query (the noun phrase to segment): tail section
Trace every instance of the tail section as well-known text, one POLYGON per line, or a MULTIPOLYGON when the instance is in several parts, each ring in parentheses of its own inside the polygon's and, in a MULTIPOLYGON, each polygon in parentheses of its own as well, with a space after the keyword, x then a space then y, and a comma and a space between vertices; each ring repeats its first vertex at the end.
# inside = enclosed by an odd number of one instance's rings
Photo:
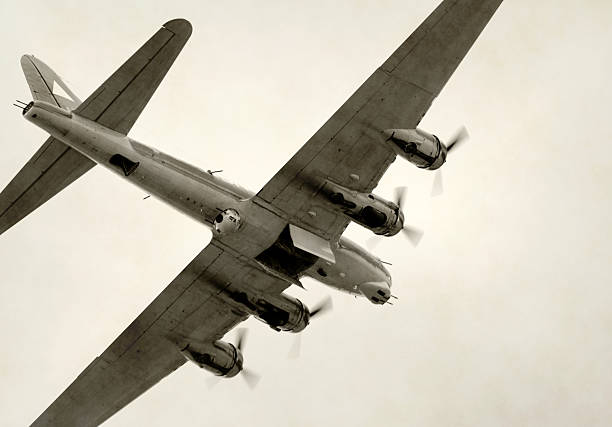
MULTIPOLYGON (((0 235, 44 203, 94 166, 94 162, 51 136, 18 173, 0 194, 0 235)), ((73 109, 77 108, 81 102, 54 71, 43 62, 31 55, 24 55, 21 59, 22 68, 34 99, 44 101, 62 108, 73 109)))
MULTIPOLYGON (((137 51, 93 93, 82 103, 54 71, 43 62, 31 55, 24 55, 21 59, 22 68, 34 99, 46 102, 61 108, 73 110, 77 114, 123 134, 128 133, 189 38, 192 31, 190 23, 183 19, 176 19, 166 23, 137 51)), ((0 235, 93 167, 95 162, 51 136, 0 194, 0 235)))
POLYGON ((82 103, 78 98, 52 69, 39 59, 31 55, 23 55, 21 59, 21 65, 34 100, 41 100, 60 107, 72 110, 77 108, 82 103))

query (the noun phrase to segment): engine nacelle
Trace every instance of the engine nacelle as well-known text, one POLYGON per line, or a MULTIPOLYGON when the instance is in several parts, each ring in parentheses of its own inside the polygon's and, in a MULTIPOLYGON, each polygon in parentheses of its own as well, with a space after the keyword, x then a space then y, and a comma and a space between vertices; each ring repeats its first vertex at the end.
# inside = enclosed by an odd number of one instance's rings
POLYGON ((402 230, 404 223, 404 218, 400 208, 396 204, 383 199, 373 194, 362 193, 348 189, 332 182, 327 181, 323 188, 322 192, 329 203, 337 210, 341 212, 357 223, 379 235, 392 236, 402 230))
POLYGON ((296 333, 300 332, 308 326, 310 318, 310 312, 307 306, 299 300, 281 293, 280 300, 272 304, 264 300, 259 300, 259 306, 262 311, 256 316, 275 330, 296 333))
POLYGON ((418 129, 388 129, 383 132, 387 141, 396 153, 415 165, 420 168, 432 170, 437 169, 444 164, 447 154, 447 148, 444 144, 440 142, 439 138, 422 130, 418 129))
POLYGON ((243 367, 243 356, 240 350, 233 345, 222 341, 216 341, 211 344, 194 343, 190 343, 180 351, 186 358, 200 367, 209 371, 218 376, 233 377, 239 373, 243 367))
POLYGON ((282 293, 278 295, 269 295, 264 299, 251 299, 245 292, 240 291, 227 294, 234 301, 241 304, 244 309, 277 331, 286 331, 295 333, 300 332, 309 324, 310 317, 310 313, 307 307, 299 300, 282 293))

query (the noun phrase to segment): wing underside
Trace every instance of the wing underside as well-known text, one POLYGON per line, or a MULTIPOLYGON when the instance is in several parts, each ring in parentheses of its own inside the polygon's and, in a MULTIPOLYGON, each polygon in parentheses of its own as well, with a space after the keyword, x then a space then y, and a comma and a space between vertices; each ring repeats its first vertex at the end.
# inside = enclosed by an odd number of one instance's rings
POLYGON ((381 131, 391 128, 415 128, 500 4, 502 0, 444 0, 415 31, 334 114, 263 188, 257 195, 260 200, 278 210, 289 220, 327 239, 337 238, 349 222, 344 216, 317 206, 316 193, 326 179, 356 191, 369 192, 373 190, 388 167, 395 160, 395 154, 383 142, 381 131), (317 212, 316 217, 307 213, 313 210, 317 212))
POLYGON ((274 283, 276 293, 290 285, 240 261, 212 241, 100 356, 96 358, 44 412, 32 426, 97 426, 183 364, 185 360, 172 337, 179 336, 188 341, 211 342, 220 339, 237 324, 245 320, 248 316, 240 304, 227 297, 238 290, 244 291, 255 288, 269 288, 274 283))
POLYGON ((94 162, 54 138, 50 137, 33 156, 0 194, 0 235, 47 201, 94 166, 94 162))
POLYGON ((191 35, 192 29, 191 24, 183 19, 176 19, 168 22, 158 31, 114 73, 76 109, 75 113, 101 124, 120 133, 127 134, 141 113, 191 35))

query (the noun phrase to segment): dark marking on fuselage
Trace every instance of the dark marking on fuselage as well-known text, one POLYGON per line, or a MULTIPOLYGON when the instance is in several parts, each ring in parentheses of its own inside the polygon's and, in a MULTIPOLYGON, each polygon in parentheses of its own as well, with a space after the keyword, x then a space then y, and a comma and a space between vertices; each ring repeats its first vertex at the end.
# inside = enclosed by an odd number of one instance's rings
POLYGON ((255 259, 264 265, 272 269, 297 280, 301 273, 314 265, 318 259, 318 257, 300 249, 295 247, 291 238, 288 225, 283 230, 274 244, 259 254, 255 259))

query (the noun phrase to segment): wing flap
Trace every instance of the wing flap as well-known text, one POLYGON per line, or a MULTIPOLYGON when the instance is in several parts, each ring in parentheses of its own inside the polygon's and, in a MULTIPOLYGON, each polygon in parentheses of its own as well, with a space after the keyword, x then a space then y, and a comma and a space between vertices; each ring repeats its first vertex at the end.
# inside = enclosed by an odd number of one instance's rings
POLYGON ((192 28, 189 22, 183 19, 177 19, 168 22, 158 31, 89 97, 75 110, 77 114, 97 122, 120 133, 127 134, 139 116, 191 35, 192 28))
POLYGON ((270 287, 270 282, 275 285, 275 291, 281 292, 291 284, 273 277, 244 263, 218 246, 213 242, 206 247, 126 329, 109 347, 86 368, 60 396, 34 421, 33 426, 65 425, 97 426, 183 364, 185 360, 176 343, 171 340, 174 335, 196 340, 210 342, 220 339, 237 324, 245 320, 248 316, 239 305, 228 300, 228 295, 234 292, 270 287))

